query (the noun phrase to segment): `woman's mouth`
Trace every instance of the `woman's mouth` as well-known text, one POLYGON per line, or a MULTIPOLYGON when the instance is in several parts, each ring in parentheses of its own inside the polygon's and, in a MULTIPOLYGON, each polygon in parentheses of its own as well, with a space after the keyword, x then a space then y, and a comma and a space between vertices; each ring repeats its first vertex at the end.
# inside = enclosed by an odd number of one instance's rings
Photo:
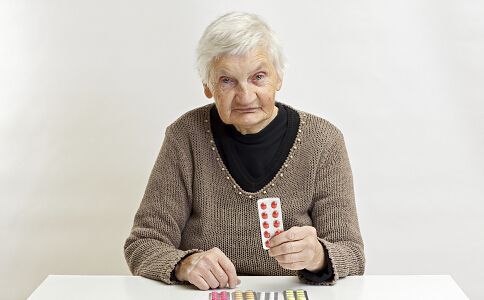
POLYGON ((238 112, 245 113, 251 113, 257 111, 258 108, 256 107, 254 108, 246 108, 234 109, 238 112))

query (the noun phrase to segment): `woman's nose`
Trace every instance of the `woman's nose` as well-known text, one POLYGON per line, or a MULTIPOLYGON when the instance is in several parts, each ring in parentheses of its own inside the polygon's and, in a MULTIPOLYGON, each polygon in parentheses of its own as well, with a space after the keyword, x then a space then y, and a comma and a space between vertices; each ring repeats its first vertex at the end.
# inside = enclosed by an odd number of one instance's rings
POLYGON ((250 87, 248 84, 242 84, 238 86, 237 98, 239 99, 237 99, 239 103, 251 103, 255 100, 256 96, 255 92, 250 87))

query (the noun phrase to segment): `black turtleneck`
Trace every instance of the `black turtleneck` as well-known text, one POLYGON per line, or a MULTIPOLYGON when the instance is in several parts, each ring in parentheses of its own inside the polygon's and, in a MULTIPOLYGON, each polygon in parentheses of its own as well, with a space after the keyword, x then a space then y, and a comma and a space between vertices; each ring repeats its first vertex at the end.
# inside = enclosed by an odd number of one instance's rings
POLYGON ((278 114, 267 126, 257 133, 243 135, 232 125, 227 125, 222 122, 214 105, 211 110, 211 127, 214 134, 214 139, 223 161, 227 167, 232 176, 242 189, 249 192, 257 192, 270 182, 282 165, 287 157, 296 136, 299 125, 299 116, 297 112, 277 102, 278 114))

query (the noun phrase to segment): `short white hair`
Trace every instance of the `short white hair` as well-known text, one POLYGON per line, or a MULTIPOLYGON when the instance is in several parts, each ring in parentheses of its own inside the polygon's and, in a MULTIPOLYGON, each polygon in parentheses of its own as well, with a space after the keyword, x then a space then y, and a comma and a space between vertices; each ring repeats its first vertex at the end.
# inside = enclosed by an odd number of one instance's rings
POLYGON ((214 60, 224 55, 245 55, 250 51, 258 47, 264 48, 267 52, 275 68, 280 80, 282 80, 286 64, 284 55, 279 41, 276 35, 266 23, 256 14, 240 12, 230 12, 218 18, 209 25, 204 32, 199 42, 197 49, 197 66, 199 74, 203 83, 208 85, 211 70, 214 60))

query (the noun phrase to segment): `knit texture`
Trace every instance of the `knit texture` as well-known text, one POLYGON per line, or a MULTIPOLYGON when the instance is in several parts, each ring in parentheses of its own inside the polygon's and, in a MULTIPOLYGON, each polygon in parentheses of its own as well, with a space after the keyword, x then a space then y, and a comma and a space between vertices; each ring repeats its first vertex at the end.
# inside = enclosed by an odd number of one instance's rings
POLYGON ((212 103, 187 112, 166 128, 164 140, 149 179, 144 196, 135 217, 132 230, 124 245, 125 255, 129 268, 133 274, 165 282, 169 284, 180 283, 171 275, 177 263, 188 254, 208 250, 214 247, 220 248, 235 265, 238 275, 296 275, 304 282, 309 284, 332 285, 340 278, 350 275, 363 275, 365 268, 364 247, 360 232, 354 197, 352 173, 342 133, 331 123, 320 117, 298 110, 300 121, 298 133, 285 162, 271 181, 257 192, 245 192, 231 176, 220 157, 211 132, 209 113, 212 103), (316 228, 319 240, 327 250, 335 275, 327 281, 319 283, 308 281, 297 271, 283 269, 262 247, 256 201, 267 197, 280 197, 284 228, 288 229, 294 226, 312 226, 316 228))

